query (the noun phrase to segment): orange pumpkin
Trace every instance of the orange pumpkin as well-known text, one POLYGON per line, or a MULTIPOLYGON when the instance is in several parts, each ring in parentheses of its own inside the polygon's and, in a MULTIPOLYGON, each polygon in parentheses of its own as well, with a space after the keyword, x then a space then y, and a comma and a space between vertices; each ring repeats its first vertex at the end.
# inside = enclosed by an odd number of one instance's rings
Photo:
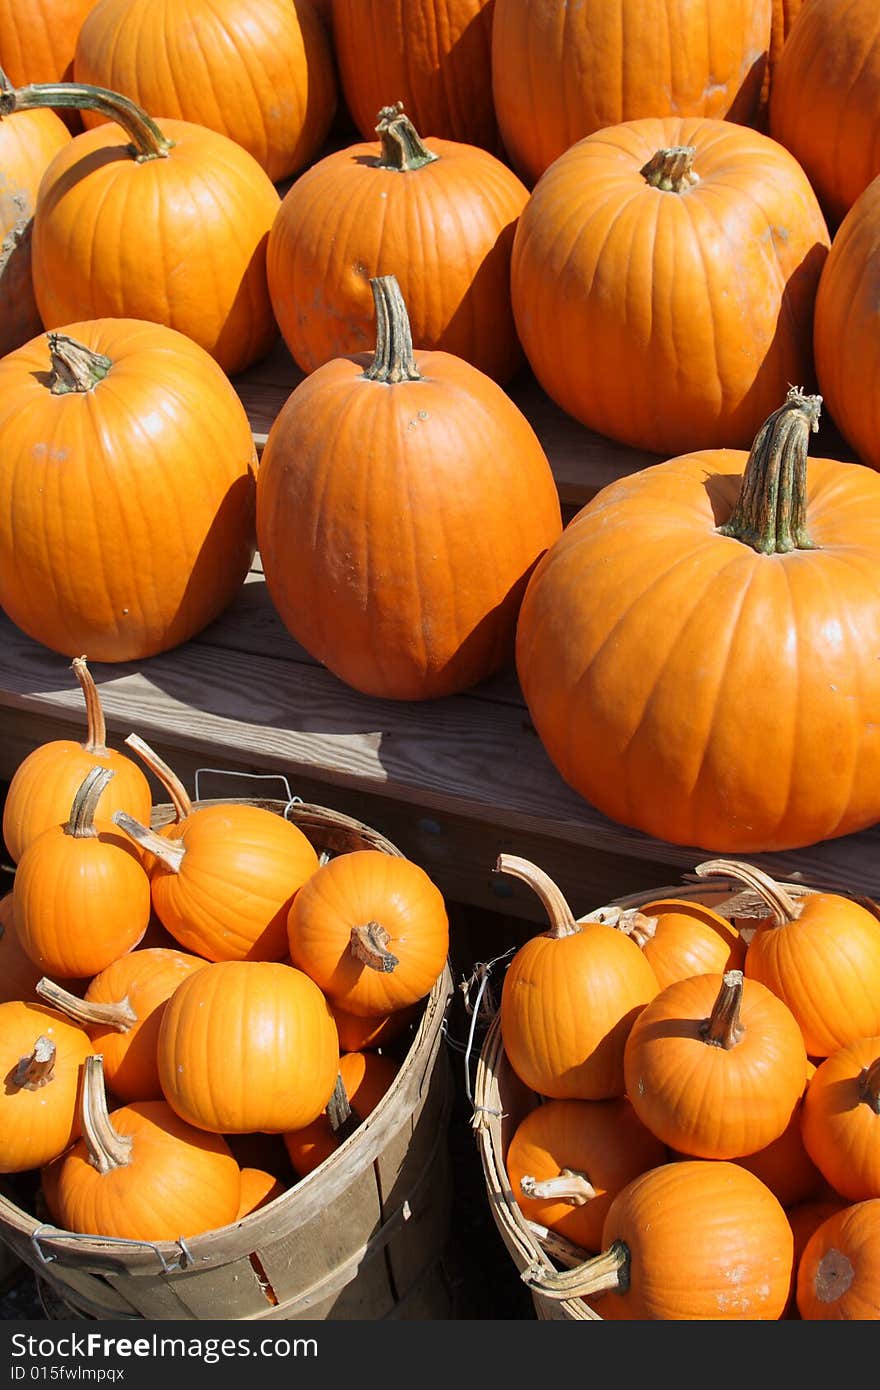
POLYGON ((680 980, 666 987, 638 1014, 627 1040, 624 1058, 626 1092, 643 1123, 672 1148, 698 1158, 726 1160, 755 1153, 779 1138, 789 1123, 804 1090, 808 1060, 798 1025, 787 1007, 765 986, 744 977, 742 971, 730 970, 721 975, 706 974, 680 980))
MULTIPOLYGON (((18 347, 40 332, 42 325, 35 301, 31 269, 31 236, 33 215, 40 178, 54 155, 70 140, 71 134, 60 117, 50 110, 20 112, 0 120, 0 246, 0 356, 18 347)), ((0 87, 0 115, 3 109, 3 93, 0 87)), ((2 59, 2 35, 0 31, 0 63, 2 59)), ((4 8, 0 4, 0 26, 4 8)))
POLYGON ((97 663, 139 660, 185 642, 222 612, 242 584, 253 557, 256 451, 246 411, 229 381, 204 349, 168 327, 131 319, 109 318, 69 324, 62 333, 45 334, 0 360, 0 603, 12 621, 33 639, 72 658, 84 650, 97 663))
POLYGON ((360 1016, 350 1013, 329 1001, 337 1028, 341 1053, 369 1051, 381 1048, 401 1037, 420 1016, 421 1012, 419 1003, 377 1016, 360 1016))
POLYGON ((328 1111, 319 1115, 310 1125, 284 1134, 283 1140, 293 1168, 300 1177, 305 1177, 334 1153, 345 1138, 349 1137, 376 1108, 397 1076, 399 1064, 390 1058, 371 1052, 350 1052, 339 1058, 339 1076, 345 1102, 343 1119, 335 1127, 328 1111))
POLYGON ((29 1000, 33 998, 36 985, 43 972, 23 950, 15 928, 13 914, 13 894, 11 890, 0 899, 0 1002, 29 1000))
POLYGON ((83 1088, 82 1123, 83 1135, 59 1161, 50 1181, 53 1208, 58 1222, 68 1230, 116 1238, 156 1242, 191 1237, 236 1221, 241 1197, 241 1170, 223 1138, 186 1125, 164 1100, 140 1101, 108 1112, 100 1055, 87 1058, 83 1088))
POLYGON ((231 960, 214 963, 183 980, 166 1005, 160 1025, 157 1052, 160 1081, 165 1098, 182 1119, 195 1126, 221 1134, 260 1132, 279 1133, 301 1128, 317 1118, 327 1103, 336 1082, 339 1058, 336 1030, 326 1000, 317 985, 301 971, 279 962, 231 960))
POLYGON ((796 1299, 801 1318, 805 1320, 880 1320, 880 1198, 873 1198, 849 1206, 831 1215, 814 1231, 803 1252, 797 1272, 796 1299))
POLYGON ((772 137, 791 151, 806 172, 831 223, 838 224, 880 170, 880 152, 876 137, 876 114, 880 83, 880 32, 874 0, 803 0, 775 67, 770 95, 769 126, 772 137))
POLYGON ((801 1201, 788 1209, 786 1213, 794 1235, 794 1250, 792 1286, 786 1308, 782 1316, 787 1319, 796 1319, 800 1317, 797 1307, 796 1293, 797 1275, 802 1255, 811 1236, 828 1217, 844 1209, 847 1204, 843 1199, 836 1200, 832 1198, 814 1198, 801 1201))
POLYGON ((512 304, 517 330, 530 365, 547 393, 569 414, 588 427, 627 445, 665 455, 715 447, 746 447, 792 382, 813 383, 812 332, 815 294, 831 239, 816 197, 796 159, 768 136, 732 122, 671 117, 626 122, 598 131, 567 150, 541 178, 517 224, 511 263, 512 304))
POLYGON ((491 88, 491 35, 495 0, 332 0, 332 33, 342 89, 348 111, 364 139, 371 139, 376 112, 390 96, 401 100, 417 127, 428 135, 479 146, 498 154, 500 146, 491 88))
MULTIPOLYGON (((154 0, 100 0, 83 23, 76 42, 74 80, 121 93, 147 109, 220 132, 250 153, 274 182, 290 177, 312 160, 328 133, 336 109, 337 87, 330 44, 309 0, 251 0, 243 7, 239 0, 175 0, 157 7, 154 0)), ((83 117, 86 127, 98 122, 88 111, 83 117)))
POLYGON ((616 1195, 605 1217, 601 1253, 571 1270, 532 1281, 532 1288, 555 1298, 605 1293, 598 1309, 604 1317, 605 1300, 612 1297, 621 1307, 613 1316, 642 1320, 776 1320, 783 1314, 789 1292, 793 1265, 793 1233, 777 1198, 753 1174, 733 1162, 690 1160, 663 1164, 635 1177, 616 1195))
POLYGON ((808 1087, 801 1115, 801 1130, 804 1146, 824 1178, 834 1189, 851 1203, 880 1197, 880 1035, 862 1037, 842 1047, 820 1063, 808 1087))
POLYGON ((86 1031, 60 1013, 37 1002, 9 1001, 0 1004, 0 1074, 5 1080, 0 1092, 0 1173, 17 1173, 40 1167, 60 1154, 80 1133, 78 1101, 82 1063, 93 1052, 86 1031))
POLYGON ((797 1204, 816 1198, 823 1188, 823 1178, 804 1145, 801 1127, 805 1093, 817 1068, 808 1060, 805 1092, 794 1109, 787 1125, 780 1136, 764 1148, 735 1160, 758 1176, 774 1194, 787 1211, 797 1204))
POLYGON ((762 870, 737 861, 713 860, 697 866, 696 872, 703 878, 718 873, 737 879, 755 891, 771 912, 757 924, 747 950, 745 970, 748 977, 760 981, 784 1001, 798 1022, 810 1057, 822 1058, 860 1037, 880 1034, 880 922, 870 910, 851 899, 832 892, 804 894, 796 898, 762 870))
POLYGON ((41 981, 36 993, 48 1003, 83 1025, 92 1041, 93 1050, 102 1055, 104 1079, 116 1097, 125 1102, 162 1098, 156 1055, 158 1035, 162 1014, 169 998, 181 981, 194 971, 205 967, 208 962, 196 956, 172 949, 150 948, 128 952, 96 974, 80 999, 48 979, 41 981))
POLYGON ((373 125, 381 140, 349 145, 325 156, 297 179, 286 193, 270 233, 267 256, 268 283, 275 315, 293 360, 307 373, 335 358, 370 350, 376 338, 370 279, 394 274, 405 299, 415 348, 453 353, 504 385, 524 360, 513 322, 510 292, 510 261, 516 223, 529 197, 525 186, 501 160, 475 145, 443 138, 428 126, 431 137, 422 140, 399 102, 373 114, 373 125))
POLYGON ((110 822, 95 821, 95 805, 107 781, 115 775, 110 768, 95 767, 87 773, 75 795, 67 822, 46 830, 26 848, 19 862, 13 885, 13 909, 19 941, 26 953, 47 975, 68 978, 93 976, 137 945, 145 933, 150 917, 150 881, 143 867, 123 835, 119 835, 110 822))
POLYGON ((449 947, 449 924, 443 896, 424 869, 409 859, 366 848, 337 855, 326 862, 310 878, 295 897, 288 916, 287 928, 291 962, 315 981, 330 1001, 347 1012, 368 1019, 409 1007, 427 995, 443 972, 449 947))
POLYGON ((526 1219, 554 1231, 591 1254, 600 1251, 604 1219, 616 1193, 638 1174, 668 1161, 665 1145, 642 1124, 626 1096, 605 1100, 548 1100, 526 1114, 516 1127, 504 1158, 511 1190, 526 1219))
POLYGON ((503 142, 515 166, 531 184, 576 141, 602 128, 648 116, 710 117, 750 124, 756 119, 771 35, 771 0, 598 0, 574 6, 566 0, 495 0, 491 55, 494 104, 503 142))
POLYGON ((677 980, 704 973, 721 973, 729 969, 742 969, 745 960, 746 943, 733 923, 695 900, 670 898, 655 900, 624 914, 613 925, 626 932, 642 949, 653 970, 661 989, 677 980))
POLYGON ((550 929, 527 940, 512 957, 504 977, 500 1009, 502 1038, 509 1063, 519 1078, 540 1095, 552 1098, 598 1100, 624 1095, 623 1049, 636 1017, 658 991, 658 981, 640 949, 628 937, 600 920, 575 919, 558 886, 537 866, 519 857, 501 854, 495 869, 524 880, 540 899, 550 921, 550 929))
POLYGON ((609 818, 673 843, 731 852, 774 851, 808 845, 872 825, 880 816, 880 615, 876 579, 880 557, 880 476, 854 463, 807 457, 807 435, 817 424, 820 401, 793 390, 757 435, 752 452, 706 450, 650 466, 606 487, 583 508, 536 568, 523 601, 517 628, 517 671, 532 721, 549 756, 566 781, 609 818))
POLYGON ((77 35, 84 19, 97 0, 0 0, 0 65, 11 82, 17 86, 27 83, 42 83, 65 80, 71 75, 77 35))
POLYGON ((285 626, 309 652, 348 685, 363 693, 404 700, 436 698, 466 689, 498 670, 511 657, 517 611, 532 567, 562 529, 559 497, 547 457, 525 416, 493 380, 450 353, 413 351, 408 316, 394 275, 371 280, 376 303, 375 358, 340 357, 320 367, 296 387, 272 425, 261 461, 257 487, 257 536, 268 592, 285 626))
POLYGON ((281 1180, 272 1174, 258 1168, 244 1167, 241 1171, 241 1195, 238 1213, 239 1220, 272 1201, 286 1190, 281 1180))
POLYGON ((227 137, 195 123, 166 118, 161 130, 146 112, 120 94, 78 84, 40 84, 7 92, 3 105, 14 111, 46 107, 99 111, 106 121, 96 129, 85 130, 64 145, 45 170, 34 214, 32 236, 32 273, 37 306, 44 326, 52 330, 77 321, 107 317, 149 320, 177 329, 212 355, 227 374, 239 372, 266 353, 278 334, 267 286, 265 255, 268 234, 281 200, 276 188, 252 155, 227 137))
POLYGON ((67 818, 75 793, 89 769, 96 765, 112 768, 114 775, 106 784, 96 807, 96 815, 107 820, 114 810, 121 808, 140 818, 149 818, 152 805, 151 787, 140 767, 131 758, 107 745, 105 719, 98 691, 84 657, 75 657, 72 668, 82 689, 86 708, 87 730, 84 742, 56 738, 40 744, 19 763, 9 785, 3 809, 2 830, 4 842, 13 861, 17 863, 26 847, 42 831, 61 823, 67 818))

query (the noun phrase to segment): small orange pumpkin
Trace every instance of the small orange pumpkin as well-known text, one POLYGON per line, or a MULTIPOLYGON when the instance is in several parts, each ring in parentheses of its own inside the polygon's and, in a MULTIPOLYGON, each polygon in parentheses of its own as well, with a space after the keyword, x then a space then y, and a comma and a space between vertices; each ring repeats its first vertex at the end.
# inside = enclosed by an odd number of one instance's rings
POLYGON ((42 974, 40 967, 34 963, 22 948, 15 927, 13 913, 13 894, 11 890, 0 899, 0 1002, 30 1000, 34 998, 36 985, 42 974))
POLYGON ((640 948, 626 935, 600 920, 604 909, 576 921, 558 886, 537 866, 519 857, 501 854, 495 869, 522 879, 538 895, 551 922, 548 930, 525 941, 510 961, 503 982, 501 1000, 501 1028, 505 1051, 512 1067, 521 1080, 539 1094, 554 1098, 605 1099, 624 1095, 624 1046, 637 1015, 658 992, 657 978, 640 948))
POLYGON ((880 1198, 880 1036, 858 1038, 821 1061, 807 1089, 801 1115, 801 1129, 804 1146, 822 1175, 833 1188, 851 1202, 880 1198))
POLYGON ((339 1062, 339 1079, 337 1086, 341 1088, 342 1113, 335 1111, 331 1119, 331 1106, 308 1126, 284 1134, 283 1139, 293 1168, 300 1177, 306 1176, 335 1151, 343 1141, 353 1133, 381 1101, 398 1074, 399 1064, 392 1059, 373 1052, 350 1052, 341 1056, 339 1062))
POLYGON ((241 1195, 238 1214, 239 1220, 272 1201, 287 1189, 280 1179, 273 1174, 257 1168, 245 1167, 241 1169, 241 1195))
POLYGON ((806 1244, 797 1272, 796 1299, 801 1318, 805 1320, 880 1320, 880 1197, 855 1203, 829 1216, 814 1232, 806 1244))
POLYGON ((783 1317, 789 1319, 801 1317, 797 1307, 797 1275, 802 1255, 811 1236, 827 1218, 844 1209, 848 1204, 845 1200, 827 1197, 804 1200, 787 1209, 787 1214, 794 1238, 794 1254, 792 1287, 783 1317))
POLYGON ((152 805, 152 791, 144 773, 134 760, 107 745, 105 718, 98 690, 84 656, 75 657, 71 665, 83 692, 86 708, 87 730, 84 742, 56 739, 41 743, 19 763, 10 782, 3 810, 3 839, 14 862, 18 862, 24 849, 41 831, 62 823, 69 813, 73 797, 89 769, 95 765, 111 767, 116 775, 105 785, 96 807, 96 815, 107 820, 115 809, 124 809, 140 819, 149 819, 152 805))
POLYGON ((229 960, 213 963, 185 978, 167 1003, 161 1019, 157 1048, 159 1074, 164 1097, 186 1122, 220 1134, 261 1132, 280 1133, 300 1128, 316 1119, 327 1103, 335 1085, 339 1060, 337 1032, 327 1002, 316 983, 300 970, 277 961, 229 960))
MULTIPOLYGON (((45 169, 59 149, 71 139, 71 133, 55 111, 21 111, 0 120, 0 242, 0 356, 18 347, 40 332, 43 327, 35 301, 31 265, 31 242, 32 220, 40 180, 45 169)), ((2 36, 0 32, 0 62, 2 58, 2 36)), ((0 6, 0 28, 2 32, 2 10, 0 6)), ((0 88, 0 111, 2 107, 2 92, 0 88)))
POLYGON ((411 1006, 428 994, 443 971, 449 947, 449 924, 443 896, 424 869, 409 859, 366 848, 338 855, 321 866, 295 896, 287 919, 290 960, 315 981, 331 1002, 360 1017, 374 1017, 411 1006))
POLYGON ((614 925, 627 932, 642 949, 656 976, 661 989, 678 980, 705 973, 722 973, 727 969, 743 969, 747 944, 733 923, 695 900, 670 898, 653 900, 634 911, 625 912, 614 925))
POLYGON ((0 1075, 4 1079, 0 1092, 0 1173, 16 1173, 39 1167, 57 1157, 80 1133, 78 1102, 82 1064, 92 1051, 91 1042, 83 1029, 60 1013, 39 1003, 10 1001, 0 1004, 0 1075))

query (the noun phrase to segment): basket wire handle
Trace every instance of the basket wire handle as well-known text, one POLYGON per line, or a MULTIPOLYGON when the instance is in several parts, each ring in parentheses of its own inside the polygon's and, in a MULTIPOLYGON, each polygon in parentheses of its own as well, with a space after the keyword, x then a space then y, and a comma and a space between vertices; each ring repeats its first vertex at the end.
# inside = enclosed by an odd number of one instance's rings
POLYGON ((196 800, 200 800, 200 774, 213 774, 225 777, 238 777, 253 780, 276 780, 281 782, 286 790, 287 802, 283 814, 285 819, 293 805, 303 804, 303 798, 292 793, 286 776, 280 773, 260 774, 229 769, 203 767, 195 769, 194 780, 194 792, 196 800))
POLYGON ((490 974, 494 966, 512 955, 516 948, 512 947, 489 962, 477 962, 471 980, 464 982, 465 995, 469 985, 479 979, 479 988, 471 1011, 471 1018, 467 1042, 464 1049, 465 1091, 473 1110, 472 1120, 480 1113, 487 1113, 500 1117, 504 1116, 502 1111, 483 1106, 475 1106, 472 1093, 470 1071, 470 1061, 477 1021, 480 1015, 480 1007, 483 994, 487 987, 490 974))
POLYGON ((44 1264, 49 1264, 58 1258, 55 1254, 45 1252, 40 1243, 41 1237, 50 1237, 54 1240, 62 1241, 81 1242, 98 1240, 103 1244, 122 1246, 130 1250, 151 1250, 156 1256, 160 1263, 162 1273, 169 1273, 186 1268, 190 1264, 194 1264, 195 1260, 183 1237, 178 1237, 176 1243, 182 1254, 169 1263, 158 1244, 150 1241, 101 1235, 97 1237, 83 1233, 66 1231, 46 1223, 39 1223, 30 1235, 31 1244, 38 1259, 44 1264))

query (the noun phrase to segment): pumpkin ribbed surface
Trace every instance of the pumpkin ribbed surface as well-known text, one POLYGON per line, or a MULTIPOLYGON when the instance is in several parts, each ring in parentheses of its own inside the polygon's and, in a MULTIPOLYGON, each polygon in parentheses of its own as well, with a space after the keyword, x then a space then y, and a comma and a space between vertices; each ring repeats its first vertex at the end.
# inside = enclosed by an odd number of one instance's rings
POLYGON ((47 82, 70 79, 77 35, 86 16, 97 0, 0 0, 0 65, 13 85, 18 86, 31 82, 47 82))
POLYGON ((82 1064, 93 1048, 85 1031, 58 1011, 34 1002, 10 1001, 0 1004, 0 1072, 5 1080, 0 1092, 0 1173, 15 1173, 42 1166, 60 1154, 80 1133, 80 1121, 77 1109, 82 1064))

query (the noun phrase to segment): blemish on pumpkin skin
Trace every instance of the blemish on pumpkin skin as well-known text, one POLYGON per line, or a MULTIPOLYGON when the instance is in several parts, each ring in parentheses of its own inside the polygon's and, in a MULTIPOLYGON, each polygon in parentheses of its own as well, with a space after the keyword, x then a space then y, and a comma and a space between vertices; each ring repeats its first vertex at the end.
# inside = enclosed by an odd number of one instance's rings
POLYGON ((819 1263, 814 1280, 814 1293, 821 1302, 828 1303, 835 1302, 848 1291, 854 1280, 854 1270, 850 1261, 844 1253, 833 1248, 827 1251, 819 1263))

